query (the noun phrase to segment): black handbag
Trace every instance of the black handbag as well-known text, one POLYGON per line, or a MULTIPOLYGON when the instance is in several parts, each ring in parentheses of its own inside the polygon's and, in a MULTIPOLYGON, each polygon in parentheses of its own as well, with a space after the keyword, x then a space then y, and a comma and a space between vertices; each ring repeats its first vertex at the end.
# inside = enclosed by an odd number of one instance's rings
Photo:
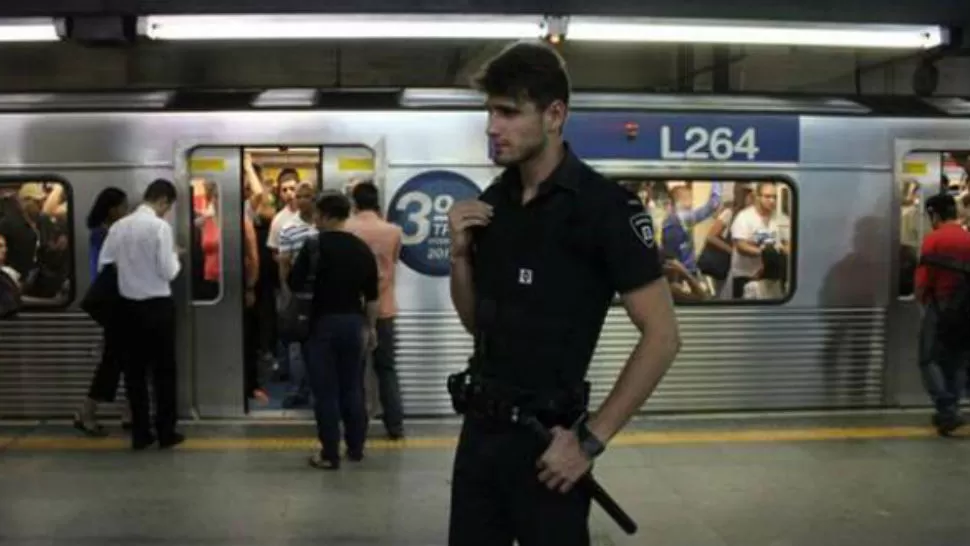
POLYGON ((20 290, 15 281, 5 273, 0 270, 0 319, 13 318, 19 311, 22 305, 20 290))
POLYGON ((309 252, 309 263, 308 274, 303 286, 298 290, 292 291, 279 316, 280 335, 282 339, 292 342, 304 342, 309 338, 310 334, 315 281, 319 265, 319 243, 317 237, 306 240, 301 252, 309 252))
POLYGON ((113 264, 106 264, 97 275, 80 303, 80 308, 101 326, 106 326, 116 313, 121 300, 121 296, 118 287, 117 267, 113 264))
POLYGON ((709 244, 705 244, 697 262, 698 269, 704 274, 709 276, 716 280, 723 280, 727 279, 730 269, 731 263, 731 253, 727 252, 720 248, 709 244))

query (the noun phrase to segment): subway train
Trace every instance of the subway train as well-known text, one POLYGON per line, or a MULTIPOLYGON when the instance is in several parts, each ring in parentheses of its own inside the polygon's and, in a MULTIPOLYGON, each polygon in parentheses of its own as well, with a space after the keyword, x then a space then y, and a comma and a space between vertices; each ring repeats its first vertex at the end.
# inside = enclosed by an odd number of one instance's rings
MULTIPOLYGON (((692 215, 686 247, 664 248, 664 257, 675 266, 685 250, 699 261, 713 232, 732 233, 747 209, 763 206, 758 188, 774 188, 764 221, 777 223, 788 248, 785 274, 772 291, 734 290, 707 273, 685 288, 673 265, 667 271, 671 282, 698 296, 677 303, 683 348, 667 377, 643 409, 645 413, 894 407, 926 404, 915 363, 919 310, 906 283, 913 270, 907 252, 929 228, 918 212, 919 197, 966 182, 966 172, 946 153, 970 148, 970 102, 961 98, 653 95, 578 92, 573 95, 565 136, 573 150, 603 174, 639 194, 651 211, 662 248, 673 208, 681 206, 692 215)), ((100 348, 100 329, 77 306, 91 280, 85 217, 99 191, 111 185, 126 190, 134 203, 151 180, 164 176, 179 185, 179 200, 170 218, 180 245, 190 244, 193 229, 192 180, 203 179, 219 188, 220 274, 215 291, 197 291, 191 274, 182 273, 173 286, 178 309, 178 379, 180 412, 184 418, 307 417, 306 410, 258 410, 243 391, 243 286, 242 271, 243 157, 263 157, 263 172, 290 164, 321 188, 343 190, 355 180, 372 179, 379 186, 385 214, 403 228, 404 243, 395 283, 398 305, 396 355, 405 412, 411 419, 453 415, 445 387, 445 376, 464 366, 473 346, 449 300, 447 210, 457 200, 475 197, 501 170, 490 161, 485 115, 479 94, 459 89, 407 89, 341 93, 315 90, 198 91, 0 96, 0 192, 16 210, 17 191, 30 181, 61 192, 48 212, 60 220, 62 285, 0 324, 0 418, 53 418, 71 415, 85 395, 100 348)), ((589 373, 595 404, 604 399, 639 336, 618 304, 609 312, 589 373)), ((199 258, 189 253, 183 272, 199 258)))

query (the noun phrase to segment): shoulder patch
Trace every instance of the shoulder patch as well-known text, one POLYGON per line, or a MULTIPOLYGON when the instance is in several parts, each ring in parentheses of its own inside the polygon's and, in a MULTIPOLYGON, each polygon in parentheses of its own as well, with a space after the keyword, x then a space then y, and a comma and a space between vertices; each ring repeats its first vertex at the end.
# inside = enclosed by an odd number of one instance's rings
POLYGON ((635 213, 631 216, 629 222, 631 227, 638 238, 648 248, 655 248, 656 244, 652 217, 645 211, 635 213))

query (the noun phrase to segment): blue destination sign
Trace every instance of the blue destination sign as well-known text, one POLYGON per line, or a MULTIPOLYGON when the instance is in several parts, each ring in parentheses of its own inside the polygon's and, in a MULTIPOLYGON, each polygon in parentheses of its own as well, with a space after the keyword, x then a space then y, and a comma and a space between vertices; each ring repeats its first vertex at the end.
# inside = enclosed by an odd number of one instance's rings
POLYGON ((798 163, 800 156, 800 119, 796 116, 752 115, 731 115, 601 112, 576 112, 571 114, 565 128, 565 137, 577 154, 585 160, 605 160, 612 159, 635 160, 720 162, 765 163, 798 163), (635 137, 628 136, 635 131, 635 137))

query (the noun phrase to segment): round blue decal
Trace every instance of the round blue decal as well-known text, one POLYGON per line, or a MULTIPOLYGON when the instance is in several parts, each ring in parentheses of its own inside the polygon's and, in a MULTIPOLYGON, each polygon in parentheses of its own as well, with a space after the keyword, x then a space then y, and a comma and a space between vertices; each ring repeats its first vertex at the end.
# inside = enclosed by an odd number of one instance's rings
POLYGON ((448 221, 448 213, 454 202, 477 198, 481 191, 473 181, 462 175, 451 171, 436 170, 421 173, 406 181, 393 197, 389 205, 387 215, 389 221, 401 226, 403 233, 401 260, 410 268, 424 275, 440 277, 450 275, 450 241, 448 221))

